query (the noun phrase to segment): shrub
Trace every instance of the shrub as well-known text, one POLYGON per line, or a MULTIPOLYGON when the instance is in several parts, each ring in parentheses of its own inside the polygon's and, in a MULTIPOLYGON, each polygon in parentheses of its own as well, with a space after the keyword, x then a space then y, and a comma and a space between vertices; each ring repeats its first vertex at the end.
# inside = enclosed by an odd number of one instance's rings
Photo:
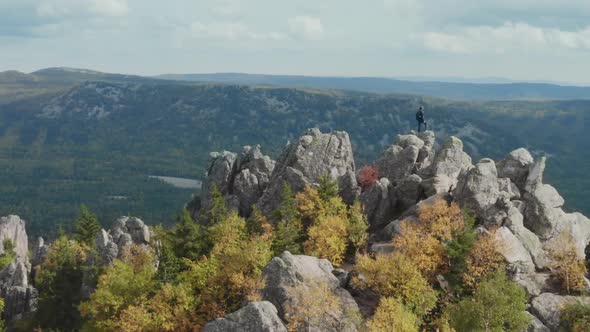
POLYGON ((338 197, 339 191, 338 182, 332 179, 330 175, 325 175, 319 178, 319 186, 318 190, 321 198, 324 201, 329 201, 331 198, 338 197))
POLYGON ((457 294, 461 294, 464 290, 463 279, 463 275, 467 269, 467 258, 473 247, 477 239, 477 233, 474 228, 475 220, 475 216, 466 215, 464 229, 456 234, 451 241, 449 241, 445 247, 446 255, 448 258, 449 263, 448 272, 445 277, 446 279, 457 294))
POLYGON ((382 298, 373 317, 367 322, 367 330, 370 332, 387 332, 391 331, 402 332, 418 332, 418 320, 415 314, 407 310, 399 300, 391 297, 385 297, 387 298, 382 298))
POLYGON ((347 246, 347 227, 348 221, 337 216, 331 215, 321 215, 308 230, 308 239, 304 245, 306 255, 316 256, 321 258, 325 258, 337 266, 343 261, 347 246))
POLYGON ((0 270, 2 269, 9 264, 13 262, 16 258, 16 254, 14 250, 14 246, 11 240, 9 239, 4 239, 2 243, 3 245, 4 252, 0 255, 0 270))
POLYGON ((497 243, 493 229, 489 234, 485 234, 480 236, 475 243, 469 253, 466 260, 466 270, 463 276, 463 282, 468 288, 473 289, 483 280, 489 275, 494 272, 503 270, 506 266, 504 258, 497 249, 497 243))
POLYGON ((357 181, 363 192, 369 188, 378 181, 380 176, 379 171, 376 167, 372 166, 364 166, 358 173, 357 177, 357 181))
POLYGON ((563 331, 570 332, 583 332, 590 331, 590 305, 579 303, 575 303, 564 306, 561 311, 561 315, 560 326, 563 331))
POLYGON ((452 327, 459 331, 509 331, 518 332, 526 330, 530 322, 530 318, 526 313, 527 300, 526 293, 522 287, 513 282, 508 280, 504 272, 495 272, 486 280, 479 284, 472 296, 462 299, 458 304, 448 307, 448 313, 452 327))
POLYGON ((551 258, 551 272, 552 276, 567 293, 582 291, 586 286, 584 277, 587 272, 586 265, 584 259, 578 256, 574 245, 575 241, 569 231, 562 231, 549 248, 549 254, 551 258))
POLYGON ((357 255, 355 268, 363 278, 353 277, 353 283, 362 288, 369 288, 376 292, 382 297, 393 297, 401 300, 403 304, 420 318, 429 312, 435 305, 437 297, 435 292, 430 286, 427 281, 409 258, 403 254, 394 252, 392 255, 379 255, 374 259, 366 255, 357 255))

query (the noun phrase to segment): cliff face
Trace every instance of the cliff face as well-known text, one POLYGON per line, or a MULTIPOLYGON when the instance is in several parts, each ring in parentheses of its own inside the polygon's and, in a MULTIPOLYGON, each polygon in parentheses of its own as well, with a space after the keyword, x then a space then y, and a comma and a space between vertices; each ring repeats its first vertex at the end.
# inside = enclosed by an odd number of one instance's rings
MULTIPOLYGON (((533 325, 540 331, 547 328, 556 329, 559 322, 559 303, 570 303, 578 298, 553 294, 548 280, 550 261, 549 250, 564 234, 572 239, 579 257, 585 257, 585 251, 590 241, 590 219, 579 213, 566 213, 562 208, 564 201, 554 187, 543 182, 546 158, 542 157, 535 160, 527 150, 522 148, 510 152, 504 159, 497 161, 485 158, 473 163, 471 157, 463 151, 463 142, 456 137, 450 137, 436 150, 435 134, 431 132, 398 135, 394 143, 386 149, 374 164, 382 178, 361 193, 356 181, 354 160, 347 132, 325 134, 311 128, 298 139, 287 146, 270 175, 266 172, 264 190, 248 197, 248 203, 254 202, 267 215, 279 205, 279 189, 287 181, 296 192, 302 190, 304 186, 316 184, 321 176, 328 175, 339 182, 343 198, 349 202, 359 198, 363 203, 370 225, 373 252, 379 253, 391 252, 391 238, 398 233, 401 220, 415 215, 419 205, 428 204, 439 198, 456 202, 475 213, 481 228, 496 229, 496 237, 513 279, 525 288, 531 299, 531 312, 535 317, 533 325)), ((217 176, 229 173, 229 160, 237 159, 227 152, 223 154, 224 162, 214 159, 209 168, 209 189, 214 182, 241 213, 242 199, 229 191, 226 179, 237 179, 232 175, 217 176)), ((277 306, 279 315, 286 321, 283 303, 290 300, 270 287, 264 299, 277 306)), ((273 266, 297 267, 295 263, 281 263, 275 258, 266 269, 268 280, 279 280, 286 274, 273 266)), ((296 257, 286 256, 282 259, 305 260, 307 256, 296 257)), ((206 198, 210 194, 205 191, 201 197, 206 198)), ((305 278, 299 278, 298 282, 306 283, 305 278)))

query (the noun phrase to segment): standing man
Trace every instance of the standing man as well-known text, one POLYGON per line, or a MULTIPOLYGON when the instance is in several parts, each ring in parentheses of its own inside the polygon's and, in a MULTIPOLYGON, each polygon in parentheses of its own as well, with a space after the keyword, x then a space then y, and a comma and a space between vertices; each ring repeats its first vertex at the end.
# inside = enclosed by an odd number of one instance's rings
POLYGON ((416 119, 418 122, 418 132, 421 132, 421 128, 423 124, 424 126, 424 130, 427 130, 427 125, 424 119, 424 117, 423 106, 420 106, 418 111, 416 114, 416 119))

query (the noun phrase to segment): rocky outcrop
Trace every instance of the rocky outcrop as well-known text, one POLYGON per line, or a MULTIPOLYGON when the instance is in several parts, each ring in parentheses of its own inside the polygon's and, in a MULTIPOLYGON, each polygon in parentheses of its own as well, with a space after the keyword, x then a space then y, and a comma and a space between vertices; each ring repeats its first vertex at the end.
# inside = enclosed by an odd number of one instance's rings
POLYGON ((544 293, 532 299, 531 308, 532 313, 547 327, 552 331, 558 331, 560 321, 561 311, 565 306, 577 303, 580 303, 590 305, 590 299, 586 297, 565 296, 549 293, 544 293))
POLYGON ((349 293, 340 286, 340 280, 331 272, 335 269, 329 261, 309 256, 293 255, 288 252, 285 252, 278 257, 273 258, 263 271, 263 275, 266 280, 266 285, 262 292, 263 299, 274 304, 278 310, 279 317, 288 323, 295 313, 297 299, 292 296, 292 290, 296 287, 301 290, 309 290, 309 297, 315 296, 311 292, 314 286, 321 285, 328 287, 341 303, 341 309, 324 317, 320 326, 307 326, 309 330, 334 331, 356 331, 355 324, 351 318, 350 312, 358 312, 358 306, 349 293))
POLYGON ((9 322, 23 318, 36 310, 38 297, 38 292, 33 286, 29 284, 29 271, 26 265, 22 261, 16 260, 3 268, 0 272, 0 295, 4 300, 5 304, 4 308, 3 317, 5 321, 9 322))
POLYGON ((509 153, 507 157, 497 163, 497 173, 500 178, 508 178, 519 188, 524 188, 529 172, 530 167, 534 161, 530 153, 525 148, 520 148, 509 153))
POLYGON ((116 221, 108 232, 103 229, 98 233, 95 242, 100 262, 98 263, 109 265, 122 253, 124 247, 133 244, 147 247, 150 245, 152 236, 150 228, 140 219, 135 217, 122 216, 116 221))
POLYGON ((193 207, 191 213, 194 219, 206 223, 204 215, 198 215, 200 210, 206 211, 211 205, 211 190, 215 185, 224 196, 229 208, 239 211, 242 216, 249 216, 252 210, 252 206, 259 200, 270 181, 271 176, 275 166, 275 162, 269 157, 262 154, 260 146, 245 146, 241 154, 225 151, 211 153, 206 179, 201 190, 201 196, 198 198, 199 204, 192 202, 187 205, 193 207))
POLYGON ((237 311, 227 315, 225 318, 219 318, 206 324, 201 332, 287 332, 286 328, 278 316, 276 307, 272 303, 265 301, 260 302, 252 302, 237 311))
POLYGON ((346 132, 321 133, 318 128, 309 129, 296 141, 290 143, 277 161, 268 186, 257 204, 261 211, 268 215, 280 205, 280 194, 284 184, 289 184, 294 192, 302 191, 307 184, 318 183, 321 176, 329 176, 333 179, 348 185, 340 188, 347 191, 340 194, 350 200, 358 196, 360 189, 356 183, 351 183, 350 178, 355 177, 355 165, 350 140, 346 132))
POLYGON ((31 265, 34 267, 35 266, 42 264, 48 252, 49 246, 47 245, 42 237, 39 237, 33 248, 32 253, 31 265))
MULTIPOLYGON (((494 161, 490 159, 484 158, 474 167, 470 169, 467 173, 459 182, 453 193, 453 197, 464 208, 468 208, 479 216, 487 216, 490 209, 494 208, 497 202, 500 197, 500 193, 496 168, 494 161)), ((488 220, 484 220, 486 223, 488 220)))
POLYGON ((390 182, 387 178, 382 178, 367 190, 360 195, 360 200, 364 207, 364 212, 367 216, 368 222, 372 229, 378 229, 383 227, 385 223, 393 217, 393 210, 396 204, 396 198, 393 192, 393 189, 390 182))
POLYGON ((28 263, 28 239, 25 227, 25 221, 18 216, 14 215, 8 215, 10 216, 0 218, 0 254, 4 254, 4 241, 8 240, 12 242, 13 249, 16 255, 18 260, 23 262, 28 263))
POLYGON ((422 185, 427 196, 431 196, 436 194, 445 193, 456 187, 459 177, 473 167, 471 158, 463 150, 463 142, 457 137, 451 136, 443 145, 441 149, 437 154, 428 172, 430 176, 427 180, 423 181, 422 185))
POLYGON ((509 265, 509 269, 514 273, 520 274, 521 273, 531 273, 535 271, 535 266, 529 253, 518 239, 508 228, 503 226, 496 230, 495 235, 499 250, 509 265))

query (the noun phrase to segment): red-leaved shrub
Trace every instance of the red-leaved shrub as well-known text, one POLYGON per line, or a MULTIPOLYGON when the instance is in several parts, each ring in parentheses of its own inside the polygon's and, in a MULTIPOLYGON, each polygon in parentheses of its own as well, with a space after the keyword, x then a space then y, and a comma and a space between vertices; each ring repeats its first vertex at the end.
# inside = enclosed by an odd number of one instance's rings
POLYGON ((363 191, 364 191, 372 186, 379 178, 379 171, 376 167, 372 166, 365 166, 358 172, 357 179, 358 183, 361 187, 363 191))

